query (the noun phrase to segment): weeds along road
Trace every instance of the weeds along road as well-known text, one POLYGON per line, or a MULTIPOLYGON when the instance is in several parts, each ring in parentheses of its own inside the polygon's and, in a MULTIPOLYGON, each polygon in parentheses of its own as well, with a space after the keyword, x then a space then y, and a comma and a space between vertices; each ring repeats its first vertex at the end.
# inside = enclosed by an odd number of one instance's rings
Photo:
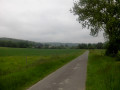
POLYGON ((86 75, 87 69, 87 64, 89 51, 86 51, 86 52, 72 61, 56 71, 46 77, 42 80, 37 83, 28 89, 29 90, 85 90, 86 75))

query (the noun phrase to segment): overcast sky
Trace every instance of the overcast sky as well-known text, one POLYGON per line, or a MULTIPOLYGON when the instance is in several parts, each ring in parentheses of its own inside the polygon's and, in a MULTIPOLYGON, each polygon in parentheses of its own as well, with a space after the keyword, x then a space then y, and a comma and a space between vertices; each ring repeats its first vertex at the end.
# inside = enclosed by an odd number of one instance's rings
POLYGON ((40 42, 64 42, 71 43, 90 43, 104 42, 103 34, 102 33, 97 37, 90 36, 90 30, 84 29, 83 30, 81 24, 76 21, 76 16, 75 16, 69 11, 73 6, 73 0, 0 0, 0 37, 4 37, 15 38, 19 39, 30 40, 40 42))

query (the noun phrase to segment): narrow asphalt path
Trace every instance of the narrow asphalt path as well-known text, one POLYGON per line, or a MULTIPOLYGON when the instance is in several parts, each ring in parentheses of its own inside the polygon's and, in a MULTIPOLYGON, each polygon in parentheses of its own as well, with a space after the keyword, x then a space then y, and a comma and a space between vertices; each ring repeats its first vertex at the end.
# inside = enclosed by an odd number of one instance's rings
POLYGON ((72 61, 56 71, 46 77, 42 80, 37 83, 28 89, 29 90, 85 90, 85 86, 86 78, 87 67, 88 55, 89 51, 86 51, 86 52, 72 61))

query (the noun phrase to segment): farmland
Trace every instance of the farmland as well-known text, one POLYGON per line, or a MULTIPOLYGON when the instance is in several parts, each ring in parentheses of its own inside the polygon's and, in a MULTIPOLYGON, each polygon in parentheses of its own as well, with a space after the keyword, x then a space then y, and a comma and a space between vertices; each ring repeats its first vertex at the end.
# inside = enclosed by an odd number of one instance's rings
POLYGON ((85 50, 73 49, 33 49, 25 48, 27 49, 21 48, 6 48, 0 47, 0 90, 18 90, 25 89, 27 88, 52 72, 56 70, 73 59, 82 54, 85 50))

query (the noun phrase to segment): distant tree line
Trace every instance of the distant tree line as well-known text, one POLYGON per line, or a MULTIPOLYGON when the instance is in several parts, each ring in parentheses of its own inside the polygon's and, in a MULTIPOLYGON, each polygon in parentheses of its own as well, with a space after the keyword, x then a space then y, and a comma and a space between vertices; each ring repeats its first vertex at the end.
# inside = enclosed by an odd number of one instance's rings
POLYGON ((66 45, 60 45, 60 44, 56 46, 57 45, 52 45, 45 43, 31 42, 33 41, 19 40, 15 39, 3 38, 1 39, 0 37, 0 47, 8 47, 21 48, 33 48, 46 49, 64 49, 69 47, 66 45))
POLYGON ((37 43, 37 42, 23 41, 14 41, 4 40, 0 40, 0 47, 8 47, 21 48, 33 48, 46 49, 61 49, 70 48, 66 45, 61 45, 55 46, 47 44, 37 43))
POLYGON ((73 45, 69 44, 64 44, 54 45, 53 43, 53 45, 45 43, 40 43, 28 41, 22 40, 0 40, 0 47, 7 47, 22 48, 32 48, 47 49, 69 49, 67 48, 76 49, 104 49, 105 47, 104 43, 98 42, 100 43, 94 44, 91 43, 87 44, 83 43, 71 46, 73 45))
POLYGON ((107 43, 101 43, 103 42, 95 43, 87 43, 89 44, 83 43, 79 43, 81 44, 75 43, 54 43, 56 42, 50 43, 42 43, 30 41, 18 39, 6 38, 0 38, 0 47, 6 47, 21 48, 32 48, 47 49, 102 49, 106 48, 107 43))
POLYGON ((14 41, 7 41, 1 40, 0 43, 0 47, 8 47, 21 48, 26 48, 34 46, 32 45, 34 44, 27 41, 16 41, 18 42, 14 41))
POLYGON ((86 44, 85 43, 79 44, 77 48, 80 49, 105 49, 105 44, 100 42, 99 43, 93 44, 92 43, 86 44))
MULTIPOLYGON (((63 45, 61 44, 56 46, 56 45, 47 44, 37 43, 34 48, 49 49, 62 49, 73 48, 69 46, 67 44, 63 45)), ((74 48, 75 48, 75 47, 74 46, 74 48)))

